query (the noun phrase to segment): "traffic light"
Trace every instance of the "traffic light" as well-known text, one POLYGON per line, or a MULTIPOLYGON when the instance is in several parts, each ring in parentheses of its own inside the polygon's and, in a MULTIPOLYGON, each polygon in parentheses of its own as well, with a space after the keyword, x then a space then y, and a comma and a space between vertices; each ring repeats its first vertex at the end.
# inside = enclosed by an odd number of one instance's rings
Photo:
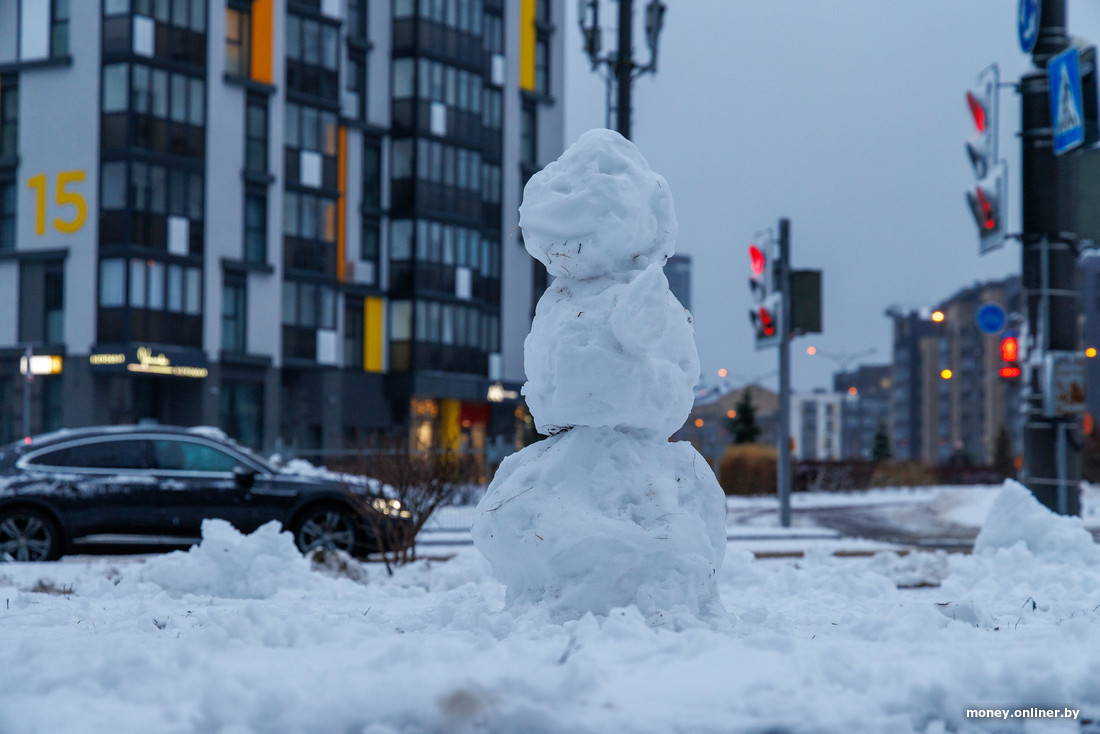
POLYGON ((1000 378, 1013 381, 1019 379, 1021 374, 1021 370, 1018 363, 1019 357, 1019 348, 1017 336, 1013 333, 1006 333, 1002 338, 1000 348, 1002 361, 1002 365, 999 371, 1000 378))
POLYGON ((770 239, 765 245, 750 244, 749 249, 751 273, 749 283, 753 302, 749 312, 750 322, 754 328, 755 344, 758 349, 764 348, 778 342, 780 334, 779 321, 780 316, 781 294, 775 291, 774 264, 770 258, 771 244, 770 239))
POLYGON ((997 93, 999 77, 997 69, 994 65, 979 76, 978 89, 967 91, 966 100, 972 118, 974 131, 965 146, 977 180, 971 190, 967 192, 967 199, 979 230, 980 252, 984 253, 1002 246, 1006 238, 1007 168, 1005 163, 997 159, 997 138, 998 132, 997 93))

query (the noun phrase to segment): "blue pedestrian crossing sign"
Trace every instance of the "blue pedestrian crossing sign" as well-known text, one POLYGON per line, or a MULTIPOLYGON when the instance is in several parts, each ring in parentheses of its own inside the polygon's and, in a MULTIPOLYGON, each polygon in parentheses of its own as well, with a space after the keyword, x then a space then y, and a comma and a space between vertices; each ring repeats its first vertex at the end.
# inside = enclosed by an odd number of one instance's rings
POLYGON ((1082 145, 1085 137, 1079 50, 1074 47, 1054 56, 1048 63, 1048 74, 1054 154, 1059 155, 1082 145))

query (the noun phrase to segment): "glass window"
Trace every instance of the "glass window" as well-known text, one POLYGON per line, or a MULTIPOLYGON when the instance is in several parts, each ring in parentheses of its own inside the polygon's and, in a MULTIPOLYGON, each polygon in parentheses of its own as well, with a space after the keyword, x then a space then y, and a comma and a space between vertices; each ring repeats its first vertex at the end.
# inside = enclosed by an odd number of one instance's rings
POLYGON ((16 230, 16 188, 14 182, 0 182, 0 250, 10 250, 15 248, 16 230))
POLYGON ((126 195, 127 175, 125 162, 110 162, 103 164, 100 184, 102 206, 103 210, 117 210, 126 208, 126 195))
POLYGON ((410 341, 412 334, 412 320, 411 301, 393 301, 390 305, 390 335, 392 340, 397 341, 410 341))
POLYGON ((391 220, 390 240, 391 258, 395 260, 407 260, 411 258, 412 252, 413 224, 411 220, 391 220))
POLYGON ((133 307, 144 308, 146 304, 146 265, 144 260, 135 259, 130 261, 129 298, 129 304, 133 307))
POLYGON ((245 283, 241 280, 232 280, 227 278, 223 285, 222 322, 222 349, 226 351, 244 352, 246 348, 245 334, 246 326, 246 316, 245 283))
POLYGON ((184 313, 191 315, 198 315, 201 311, 201 306, 200 302, 201 294, 201 271, 197 268, 185 268, 185 275, 184 306, 184 313))
POLYGON ((185 440, 157 439, 151 442, 155 459, 155 469, 167 471, 180 471, 226 473, 231 472, 238 466, 245 465, 235 457, 213 446, 185 440))
POLYGON ((202 79, 192 78, 189 81, 189 95, 188 122, 193 125, 202 126, 204 122, 204 83, 202 79))
POLYGON ((17 150, 18 114, 19 106, 18 102, 19 96, 18 87, 13 83, 0 86, 0 157, 15 157, 17 150))
POLYGON ((267 203, 266 196, 260 192, 246 195, 245 203, 245 259, 250 262, 262 263, 266 262, 267 256, 266 249, 267 203))
POLYGON ((187 97, 188 77, 178 74, 171 74, 171 81, 170 116, 171 120, 178 122, 186 122, 188 109, 187 102, 187 97))
POLYGON ((50 52, 52 57, 66 56, 69 52, 69 36, 70 0, 52 0, 51 29, 51 42, 50 52))
POLYGON ((103 113, 109 113, 126 111, 129 107, 128 88, 128 64, 111 64, 103 66, 103 113))
POLYGON ((381 152, 380 141, 367 137, 364 141, 363 170, 363 207, 375 210, 381 210, 381 187, 382 183, 381 152))
POLYGON ((314 284, 304 283, 300 283, 298 289, 299 302, 298 319, 297 325, 313 328, 317 327, 317 286, 314 284))
POLYGON ((171 312, 178 313, 183 311, 183 267, 178 265, 169 265, 167 269, 167 309, 171 312))
POLYGON ((246 78, 249 74, 249 60, 250 52, 249 39, 250 21, 248 12, 237 8, 226 8, 226 73, 246 78))
POLYGON ((154 261, 149 261, 148 266, 148 308, 160 310, 164 308, 165 286, 164 280, 165 274, 165 267, 162 262, 154 261))
POLYGON ((155 116, 162 119, 167 118, 168 114, 168 74, 165 70, 154 69, 152 73, 151 102, 151 113, 155 116))
POLYGON ((50 467, 105 469, 109 470, 122 469, 134 470, 147 468, 147 448, 145 440, 111 440, 87 443, 62 447, 31 458, 28 463, 35 466, 50 467))
POLYGON ((125 305, 126 261, 121 259, 107 259, 100 262, 100 283, 99 304, 103 307, 120 307, 125 305))
POLYGON ((285 325, 295 325, 297 322, 297 284, 292 281, 284 281, 282 289, 282 323, 285 325))

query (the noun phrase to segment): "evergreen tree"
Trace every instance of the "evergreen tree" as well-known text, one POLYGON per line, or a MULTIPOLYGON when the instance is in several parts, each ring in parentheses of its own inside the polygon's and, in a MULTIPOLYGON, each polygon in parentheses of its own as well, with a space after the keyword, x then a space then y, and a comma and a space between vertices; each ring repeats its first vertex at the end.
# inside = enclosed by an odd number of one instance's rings
POLYGON ((887 433, 885 422, 880 420, 875 434, 872 452, 872 457, 875 462, 880 462, 888 460, 892 458, 892 450, 889 437, 887 433))
POLYGON ((761 428, 756 424, 755 409, 750 390, 745 388, 742 392, 738 402, 735 407, 735 414, 733 418, 727 420, 727 427, 731 433, 735 444, 754 443, 761 433, 761 428))

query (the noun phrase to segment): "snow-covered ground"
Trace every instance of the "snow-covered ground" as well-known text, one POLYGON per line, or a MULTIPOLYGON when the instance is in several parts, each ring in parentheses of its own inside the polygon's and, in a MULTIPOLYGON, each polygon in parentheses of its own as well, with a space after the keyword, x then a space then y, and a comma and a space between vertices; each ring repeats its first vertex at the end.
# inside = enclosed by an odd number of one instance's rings
MULTIPOLYGON (((420 561, 388 578, 380 564, 353 564, 351 573, 313 568, 272 525, 244 538, 221 522, 206 523, 204 543, 187 552, 141 557, 73 557, 54 564, 0 564, 0 733, 217 733, 571 732, 1076 732, 1097 730, 1079 722, 1100 716, 1100 551, 1078 520, 1057 518, 1043 510, 1017 485, 1003 491, 973 490, 965 502, 954 489, 883 492, 876 505, 941 504, 954 521, 971 522, 978 511, 990 516, 972 555, 918 552, 839 558, 832 547, 806 545, 802 559, 755 559, 755 540, 731 539, 718 584, 727 617, 682 628, 648 623, 634 607, 556 625, 538 606, 519 615, 503 610, 504 590, 474 547, 457 545, 451 561, 420 561), (978 708, 1008 712, 1009 720, 967 716, 978 708)), ((795 496, 795 512, 804 503, 875 505, 873 495, 795 496)), ((771 499, 731 500, 731 529, 740 528, 738 509, 767 511, 771 499)))

